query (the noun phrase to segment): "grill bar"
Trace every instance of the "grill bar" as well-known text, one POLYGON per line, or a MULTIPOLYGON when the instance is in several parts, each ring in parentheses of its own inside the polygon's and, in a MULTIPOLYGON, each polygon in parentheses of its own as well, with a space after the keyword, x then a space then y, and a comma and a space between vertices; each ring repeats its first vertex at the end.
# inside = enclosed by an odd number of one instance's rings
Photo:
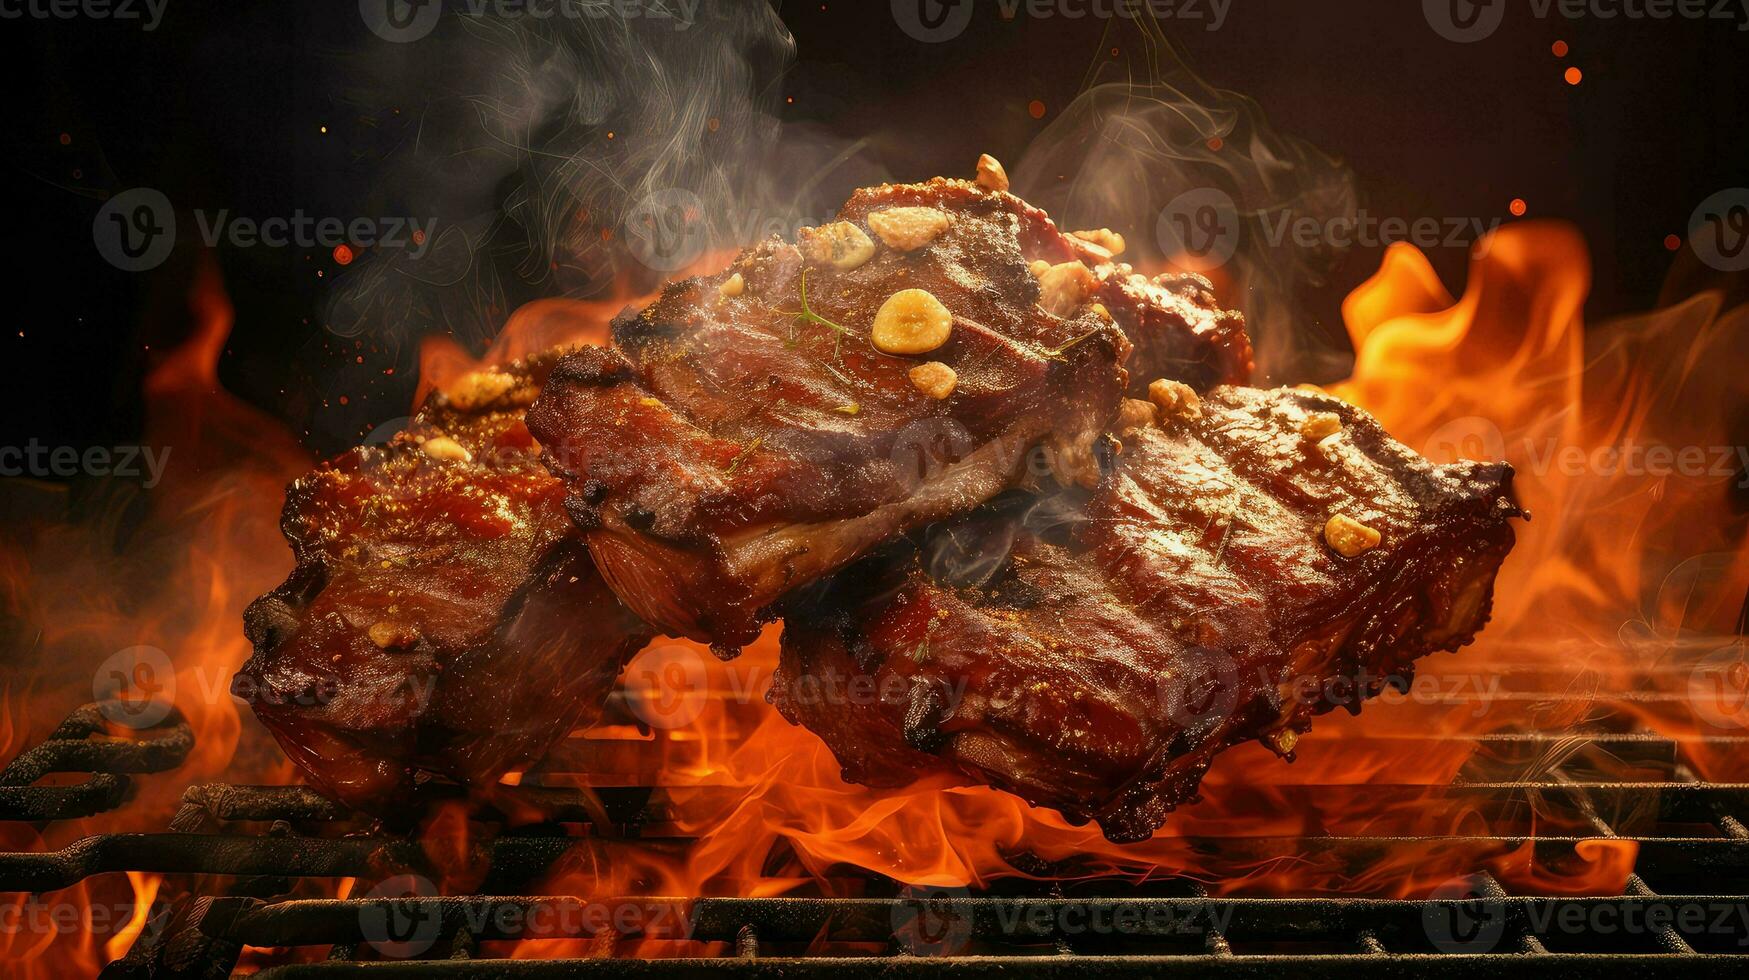
MULTIPOLYGON (((242 876, 355 877, 370 875, 385 866, 421 867, 425 859, 420 843, 403 838, 363 837, 333 839, 239 835, 165 834, 116 834, 93 836, 54 852, 0 854, 0 890, 47 891, 68 887, 93 875, 129 871, 242 876)), ((482 865, 505 874, 531 876, 544 870, 579 842, 571 838, 503 837, 484 847, 478 856, 482 865)))
MULTIPOLYGON (((105 977, 228 976, 248 948, 299 947, 327 960, 268 968, 260 977, 479 976, 853 976, 984 977, 1001 973, 1226 976, 1452 976, 1506 963, 1551 976, 1660 976, 1749 966, 1749 832, 1738 815, 1749 814, 1749 783, 1701 781, 1691 767, 1692 750, 1725 760, 1749 748, 1749 735, 1675 740, 1647 732, 1601 730, 1587 737, 1532 732, 1460 737, 1487 764, 1448 786, 1367 784, 1374 798, 1477 805, 1497 831, 1525 826, 1540 833, 1452 836, 1181 837, 1183 847, 1250 866, 1290 854, 1360 869, 1390 862, 1410 866, 1431 847, 1458 848, 1478 867, 1506 853, 1553 870, 1585 864, 1588 846, 1630 847, 1635 868, 1621 896, 1509 895, 1491 875, 1479 870, 1465 896, 1412 901, 1339 897, 1211 898, 1188 880, 1170 897, 1144 897, 1116 878, 1078 887, 1099 897, 1067 897, 1030 882, 992 894, 886 898, 626 898, 595 902, 512 894, 579 849, 628 846, 683 857, 689 839, 663 836, 676 814, 665 789, 599 771, 580 789, 541 786, 539 771, 476 816, 489 823, 511 810, 519 827, 472 845, 468 860, 484 874, 483 895, 446 898, 283 899, 297 878, 379 880, 400 871, 430 873, 425 848, 302 787, 207 784, 188 787, 168 833, 105 834, 42 853, 0 854, 0 891, 49 892, 116 871, 153 872, 196 883, 105 977), (951 928, 960 956, 914 955, 898 923, 930 914, 951 928), (580 941, 617 958, 506 959, 487 943, 580 941), (412 961, 386 960, 375 924, 398 916, 431 931, 412 961), (1443 940, 1442 922, 1486 926, 1486 952, 1443 940), (1526 760, 1562 759, 1538 780, 1484 778, 1526 760), (1646 922, 1628 938, 1564 926, 1562 922, 1646 922), (1066 921, 1121 914, 1129 924, 1113 931, 1069 928, 1066 921), (608 904, 631 919, 598 928, 582 912, 608 904), (1686 910, 1714 916, 1699 932, 1679 919, 1686 910)), ((103 705, 88 705, 0 773, 0 819, 44 821, 99 813, 126 800, 130 774, 165 771, 185 760, 194 738, 179 716, 118 735, 103 705), (90 773, 73 787, 31 785, 53 772, 90 773)), ((1280 792, 1317 798, 1356 787, 1282 784, 1280 792)), ((856 892, 884 896, 899 886, 871 875, 856 892)), ((423 790, 419 807, 459 796, 453 786, 423 790)), ((1380 742, 1450 740, 1411 735, 1377 737, 1380 742)))
MULTIPOLYGON (((1102 974, 1130 975, 1145 967, 1200 975, 1213 963, 1266 964, 1327 976, 1349 957, 1272 951, 1280 943, 1348 944, 1364 959, 1380 963, 1454 961, 1477 968, 1510 962, 1563 976, 1593 976, 1601 961, 1637 975, 1703 959, 1709 968, 1749 965, 1749 956, 1739 951, 1702 957, 1673 929, 1652 933, 1659 948, 1601 957, 1549 951, 1537 937, 1554 923, 1675 919, 1697 910, 1703 923, 1716 914, 1749 908, 1738 896, 1645 896, 1622 898, 1515 898, 1491 895, 1475 899, 1422 901, 1333 899, 1002 899, 961 896, 947 900, 845 899, 620 898, 589 902, 569 897, 312 900, 267 904, 238 898, 211 901, 195 923, 205 949, 334 944, 335 956, 351 958, 392 920, 416 925, 397 934, 403 940, 423 935, 437 956, 414 964, 329 962, 267 971, 263 977, 335 977, 403 974, 418 966, 436 975, 555 976, 567 968, 587 975, 644 976, 650 965, 675 965, 684 974, 711 964, 739 975, 812 975, 834 967, 856 975, 910 975, 914 963, 965 966, 981 977, 985 965, 1075 964, 1102 974), (525 960, 473 960, 476 943, 495 940, 593 938, 611 938, 722 944, 725 953, 708 959, 555 959, 531 968, 525 960), (760 956, 761 944, 848 943, 883 945, 903 918, 933 913, 967 946, 976 943, 1005 947, 1007 955, 937 959, 904 956, 760 956), (1174 952, 1087 954, 1088 937, 1067 924, 1102 921, 1112 925, 1094 941, 1165 942, 1174 952), (1451 940, 1436 953, 1424 952, 1443 921, 1491 924, 1478 940, 1451 940)), ((1749 951, 1749 930, 1736 936, 1739 947, 1749 951)))
POLYGON ((426 924, 445 935, 464 928, 479 940, 593 937, 613 929, 586 927, 609 914, 639 927, 620 930, 620 938, 652 938, 734 943, 750 928, 761 942, 808 942, 830 931, 835 941, 885 943, 891 936, 893 922, 905 914, 940 914, 959 921, 970 938, 1043 943, 1062 935, 1061 923, 1082 919, 1112 922, 1123 936, 1198 940, 1215 931, 1232 943, 1372 936, 1377 944, 1405 948, 1424 944, 1427 921, 1459 911, 1530 932, 1564 918, 1592 921, 1620 913, 1643 920, 1686 909, 1707 909, 1717 914, 1748 905, 1741 895, 1585 897, 1517 897, 1502 895, 1465 899, 1398 900, 1341 898, 1303 899, 1221 898, 999 898, 964 896, 939 899, 731 898, 628 897, 585 900, 569 896, 468 897, 300 900, 264 903, 248 899, 218 900, 211 912, 227 924, 214 934, 257 947, 369 942, 367 923, 395 914, 426 924), (504 928, 504 923, 577 923, 580 927, 531 936, 529 927, 504 928))
POLYGON ((84 817, 114 809, 122 803, 130 784, 126 774, 165 772, 182 764, 194 744, 192 731, 173 707, 161 721, 135 728, 127 722, 137 707, 114 701, 89 703, 75 710, 44 742, 20 754, 0 774, 0 820, 45 820, 84 817), (90 773, 92 778, 72 786, 31 786, 50 773, 90 773), (117 737, 110 732, 117 728, 136 731, 139 737, 117 737))
MULTIPOLYGON (((94 875, 130 871, 250 876, 327 877, 366 877, 387 864, 412 868, 423 866, 422 846, 405 838, 355 837, 337 838, 172 834, 113 834, 88 837, 56 852, 0 854, 0 891, 47 891, 68 887, 94 875)), ((1435 844, 1471 849, 1484 856, 1530 847, 1536 861, 1557 864, 1574 856, 1576 846, 1608 837, 1395 836, 1391 837, 1182 837, 1187 846, 1201 853, 1259 860, 1291 854, 1373 864, 1397 851, 1412 856, 1435 844)), ((1637 838, 1639 868, 1646 874, 1720 875, 1733 880, 1749 880, 1749 848, 1733 838, 1637 838)), ((537 876, 574 848, 589 846, 586 840, 568 837, 509 837, 499 838, 478 849, 478 866, 519 880, 537 876)), ((642 840, 641 847, 682 849, 686 840, 642 840)))
MULTIPOLYGON (((1607 976, 1629 976, 1652 979, 1693 980, 1694 960, 1647 954, 1613 956, 1606 959, 1580 954, 1521 956, 1446 954, 1376 957, 1323 954, 1302 956, 1107 956, 1094 963, 1077 956, 966 957, 946 959, 903 957, 740 959, 573 959, 310 964, 269 968, 254 975, 261 980, 340 980, 381 977, 469 977, 481 980, 541 980, 582 976, 640 978, 805 977, 877 976, 887 978, 948 978, 952 980, 1011 980, 1015 975, 1082 980, 1089 976, 1218 978, 1224 980, 1276 980, 1287 970, 1298 976, 1389 980, 1426 978, 1468 980, 1479 972, 1513 966, 1541 977, 1586 980, 1607 976)), ((1706 960, 1724 970, 1749 966, 1749 957, 1721 956, 1706 960)))

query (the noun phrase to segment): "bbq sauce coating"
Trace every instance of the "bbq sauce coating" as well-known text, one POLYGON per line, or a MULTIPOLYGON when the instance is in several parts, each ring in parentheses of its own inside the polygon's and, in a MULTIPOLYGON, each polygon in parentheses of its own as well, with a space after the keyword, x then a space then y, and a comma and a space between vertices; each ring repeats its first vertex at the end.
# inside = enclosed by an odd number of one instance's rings
MULTIPOLYGON (((529 417, 550 468, 568 484, 567 502, 609 584, 646 619, 664 631, 713 643, 726 654, 755 637, 775 600, 914 527, 968 510, 1019 481, 1033 467, 1094 480, 1093 450, 1127 385, 1131 340, 1090 293, 1061 316, 1044 310, 1032 262, 1101 262, 1101 255, 1058 231, 1047 216, 1012 195, 955 179, 858 190, 836 216, 866 232, 870 214, 898 207, 932 207, 949 216, 946 228, 916 247, 891 248, 876 236, 872 257, 771 240, 746 251, 722 274, 672 283, 650 307, 614 323, 614 348, 584 351, 561 362, 529 417), (952 314, 946 343, 917 357, 881 353, 870 341, 871 324, 884 302, 904 289, 925 289, 952 314), (950 394, 935 398, 909 376, 925 360, 945 365, 956 378, 950 394)), ((1183 342, 1144 345, 1180 358, 1186 345, 1207 351, 1206 380, 1233 380, 1249 371, 1249 350, 1237 321, 1161 311, 1145 328, 1186 333, 1183 342), (1190 335, 1238 335, 1242 354, 1190 335)), ((1126 312, 1148 304, 1145 296, 1126 304, 1126 312)))
POLYGON ((1095 820, 1114 842, 1148 838, 1176 806, 1190 799, 1216 753, 1233 743, 1264 737, 1284 755, 1313 715, 1334 708, 1332 678, 1365 678, 1360 692, 1340 705, 1355 710, 1390 679, 1407 684, 1417 657, 1466 645, 1487 620, 1494 575, 1513 542, 1510 470, 1504 463, 1434 466, 1388 437, 1366 413, 1324 395, 1228 387, 1203 397, 1199 417, 1188 413, 1127 432, 1116 466, 1097 490, 985 511, 926 537, 924 547, 856 565, 786 608, 783 655, 770 697, 787 718, 820 734, 855 782, 893 786, 944 769, 1007 790, 1079 822, 1095 820), (1332 513, 1342 513, 1380 532, 1380 544, 1354 557, 1341 556, 1323 537, 1332 513), (879 698, 853 697, 850 678, 872 676, 879 698), (1315 439, 1323 412, 1337 416, 1341 431, 1315 439))
POLYGON ((396 805, 426 772, 481 785, 534 758, 599 710, 625 660, 648 640, 649 632, 606 588, 562 507, 563 487, 544 470, 522 417, 554 359, 548 356, 483 374, 455 397, 439 394, 386 443, 355 448, 293 483, 281 522, 298 564, 284 584, 248 607, 244 624, 255 651, 232 684, 313 783, 349 805, 375 813, 396 805))

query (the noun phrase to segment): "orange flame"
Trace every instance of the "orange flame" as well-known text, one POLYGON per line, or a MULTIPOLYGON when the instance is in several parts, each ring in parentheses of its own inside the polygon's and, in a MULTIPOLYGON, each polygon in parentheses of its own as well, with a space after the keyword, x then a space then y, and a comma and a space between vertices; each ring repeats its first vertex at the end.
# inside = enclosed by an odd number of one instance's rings
POLYGON ((136 872, 126 872, 127 877, 133 889, 133 906, 129 918, 105 943, 105 954, 111 962, 124 956, 144 929, 162 880, 159 875, 136 872))
MULTIPOLYGON (((114 693, 137 706, 155 699, 173 701, 196 734, 193 751, 174 774, 133 776, 133 795, 123 808, 97 817, 52 823, 42 830, 0 824, 0 850, 53 850, 98 832, 162 831, 189 783, 219 779, 288 781, 293 770, 254 723, 229 694, 229 679, 248 652, 239 627, 243 605, 284 577, 291 563, 277 529, 278 502, 288 481, 309 467, 310 457, 276 421, 221 390, 216 367, 232 325, 232 310, 212 263, 201 267, 189 297, 189 339, 153 363, 145 380, 148 410, 141 444, 165 455, 161 483, 132 502, 123 496, 88 519, 36 526, 0 542, 6 613, 35 630, 33 642, 6 666, 4 716, 8 759, 23 745, 39 743, 69 710, 91 699, 115 657, 150 650, 137 660, 150 668, 159 654, 171 668, 170 677, 120 670, 131 683, 114 693), (144 517, 129 519, 132 503, 144 503, 144 517)), ((160 886, 156 875, 103 876, 48 896, 0 895, 0 914, 67 916, 84 923, 77 937, 25 930, 8 938, 9 975, 28 977, 91 975, 139 936, 160 886)))

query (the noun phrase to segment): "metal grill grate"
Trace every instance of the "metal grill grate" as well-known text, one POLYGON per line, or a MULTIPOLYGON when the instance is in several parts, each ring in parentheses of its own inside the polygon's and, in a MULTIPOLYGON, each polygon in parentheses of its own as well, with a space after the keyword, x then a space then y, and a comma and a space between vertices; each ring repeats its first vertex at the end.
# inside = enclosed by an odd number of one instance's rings
MULTIPOLYGON (((886 879, 869 878, 857 898, 630 898, 594 902, 519 894, 586 838, 638 837, 643 848, 684 847, 663 837, 670 818, 662 792, 644 786, 581 792, 528 785, 514 793, 549 819, 478 844, 473 856, 484 876, 478 897, 303 899, 290 897, 297 878, 370 880, 424 865, 419 843, 387 833, 304 787, 211 784, 189 787, 167 833, 101 834, 49 852, 0 854, 0 892, 51 892, 115 871, 157 872, 189 883, 190 896, 171 906, 105 977, 229 976, 247 948, 282 947, 313 961, 271 967, 262 978, 430 975, 536 977, 573 975, 684 976, 695 974, 985 976, 1025 969, 1046 975, 1194 973, 1278 975, 1284 968, 1319 975, 1439 976, 1500 964, 1552 974, 1653 976, 1749 966, 1749 785, 1698 781, 1687 752, 1741 753, 1749 737, 1722 735, 1680 743, 1644 732, 1606 730, 1583 743, 1645 778, 1587 780, 1583 764, 1558 766, 1537 782, 1462 781, 1430 792, 1494 809, 1531 797, 1585 826, 1572 834, 1450 837, 1194 837, 1189 846, 1244 857, 1323 854, 1357 868, 1405 858, 1438 843, 1494 854, 1529 847, 1540 862, 1556 867, 1599 838, 1631 841, 1638 851, 1626 895, 1608 896, 1511 895, 1484 870, 1473 876, 1474 894, 1421 901, 1344 898, 1213 898, 1182 878, 1141 890, 1113 882, 1004 885, 1001 893, 911 892, 886 879), (551 959, 506 959, 503 942, 562 942, 551 959)), ((0 819, 38 822, 87 816, 123 805, 130 775, 167 771, 186 758, 194 738, 177 715, 128 739, 106 734, 101 706, 88 705, 0 773, 0 819), (89 774, 73 786, 35 785, 52 772, 89 774)), ((1558 737, 1529 733, 1475 737, 1477 752, 1500 758, 1545 756, 1558 737)))

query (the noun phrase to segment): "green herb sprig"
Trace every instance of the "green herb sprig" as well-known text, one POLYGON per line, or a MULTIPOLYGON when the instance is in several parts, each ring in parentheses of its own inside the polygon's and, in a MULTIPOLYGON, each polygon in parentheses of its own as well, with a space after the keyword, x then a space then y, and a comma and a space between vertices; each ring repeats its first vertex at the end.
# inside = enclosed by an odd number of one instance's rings
POLYGON ((833 354, 835 360, 840 358, 841 343, 844 336, 855 336, 853 331, 815 312, 809 304, 807 290, 807 269, 803 268, 800 278, 799 293, 802 310, 798 312, 781 311, 801 322, 818 324, 835 331, 833 354))
POLYGON ((1100 333, 1103 328, 1098 328, 1078 336, 1055 348, 1047 348, 1044 353, 1048 359, 1062 359, 1063 355, 1068 351, 1084 341, 1100 333))

